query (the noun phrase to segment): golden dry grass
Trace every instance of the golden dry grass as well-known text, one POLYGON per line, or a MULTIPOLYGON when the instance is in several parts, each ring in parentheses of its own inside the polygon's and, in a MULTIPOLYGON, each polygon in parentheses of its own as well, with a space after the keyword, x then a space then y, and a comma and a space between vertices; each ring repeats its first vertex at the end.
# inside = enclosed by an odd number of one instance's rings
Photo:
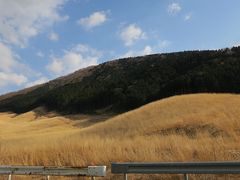
MULTIPOLYGON (((240 146, 239 142, 240 122, 240 96, 229 94, 197 94, 193 95, 176 96, 151 103, 133 111, 107 119, 107 116, 93 117, 85 115, 77 115, 70 117, 66 117, 58 116, 54 113, 40 115, 35 112, 30 112, 16 116, 15 114, 5 113, 0 113, 0 164, 46 165, 83 166, 92 165, 109 164, 114 161, 204 161, 229 160, 240 160, 240 146)), ((121 178, 118 176, 109 176, 108 179, 116 179, 121 178)), ((148 179, 160 179, 159 176, 152 176, 148 179)), ((218 176, 222 179, 230 176, 218 176)), ((141 179, 139 175, 134 177, 137 179, 141 179)), ((148 178, 145 176, 140 176, 144 179, 148 178)), ((166 178, 169 176, 161 176, 166 178)))

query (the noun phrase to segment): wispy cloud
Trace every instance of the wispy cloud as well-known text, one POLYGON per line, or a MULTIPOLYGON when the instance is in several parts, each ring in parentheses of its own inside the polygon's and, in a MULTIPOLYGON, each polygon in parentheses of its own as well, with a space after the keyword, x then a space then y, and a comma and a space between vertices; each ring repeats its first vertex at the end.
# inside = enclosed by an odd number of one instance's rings
POLYGON ((189 13, 184 16, 184 21, 188 21, 192 19, 192 13, 189 13))
POLYGON ((107 12, 103 11, 98 11, 93 13, 87 17, 82 18, 77 21, 78 24, 85 28, 90 29, 94 27, 102 25, 108 18, 107 16, 107 12))
POLYGON ((46 66, 47 70, 54 75, 58 75, 57 76, 61 75, 65 75, 69 73, 71 73, 81 68, 83 68, 89 66, 98 64, 98 61, 101 55, 101 52, 97 51, 97 50, 90 47, 86 45, 82 44, 79 44, 69 50, 65 50, 64 53, 65 54, 61 57, 57 57, 53 56, 51 59, 51 62, 46 66))
POLYGON ((27 76, 20 72, 15 72, 16 70, 21 71, 21 69, 23 66, 22 64, 18 62, 18 56, 8 47, 4 44, 0 42, 0 52, 1 56, 0 61, 1 64, 0 69, 0 87, 6 86, 9 85, 18 85, 16 86, 22 85, 22 84, 27 82, 27 76))
POLYGON ((161 51, 165 49, 171 45, 172 43, 170 41, 166 40, 162 40, 160 41, 154 45, 146 45, 143 49, 137 50, 132 50, 132 49, 126 52, 125 54, 121 55, 118 57, 116 58, 132 57, 138 56, 142 56, 156 53, 161 53, 161 51))
POLYGON ((171 5, 170 3, 167 9, 168 13, 174 15, 180 12, 182 8, 181 7, 178 3, 172 3, 171 5))
POLYGON ((48 81, 49 81, 49 79, 45 77, 40 77, 40 78, 31 82, 28 82, 25 87, 31 87, 37 85, 42 84, 48 81))
POLYGON ((18 61, 16 60, 18 57, 11 49, 4 44, 0 42, 0 52, 1 56, 0 61, 1 62, 0 71, 8 72, 12 71, 12 69, 18 66, 18 61))
POLYGON ((9 72, 10 73, 6 72, 0 72, 0 87, 3 87, 9 85, 13 85, 17 86, 15 85, 19 86, 22 85, 28 81, 27 77, 22 74, 11 73, 9 72))
POLYGON ((131 57, 140 56, 147 55, 153 53, 153 49, 150 45, 146 45, 143 49, 138 51, 130 50, 126 53, 120 56, 120 58, 131 57))
POLYGON ((48 40, 54 41, 58 41, 59 39, 59 35, 57 33, 53 32, 51 32, 48 37, 50 39, 48 40))
MULTIPOLYGON (((0 67, 0 89, 6 87, 6 88, 10 86, 15 87, 24 87, 32 85, 41 82, 39 81, 44 79, 42 78, 38 78, 41 77, 41 73, 39 73, 28 66, 28 65, 21 62, 21 57, 14 52, 10 47, 5 44, 1 42, 0 43, 0 52, 1 56, 0 61, 1 66, 0 67)), ((42 56, 41 52, 39 50, 38 54, 42 56)), ((3 92, 1 91, 0 91, 1 94, 3 92)))
POLYGON ((38 51, 36 54, 38 57, 43 58, 45 56, 43 52, 42 51, 38 51))
POLYGON ((134 44, 134 42, 140 39, 142 39, 146 38, 146 34, 145 33, 140 27, 135 24, 131 24, 123 28, 120 34, 121 39, 123 40, 125 45, 128 46, 130 46, 134 44))
POLYGON ((161 50, 162 49, 164 49, 168 47, 172 44, 172 42, 168 40, 162 40, 158 43, 157 48, 161 50))
POLYGON ((29 38, 33 37, 37 35, 47 27, 52 25, 56 22, 61 21, 68 19, 68 16, 63 16, 59 14, 59 10, 62 5, 67 1, 65 0, 50 0, 38 1, 34 0, 30 1, 24 0, 25 1, 7 0, 0 0, 0 38, 3 42, 16 45, 21 47, 25 47, 29 39, 29 38))

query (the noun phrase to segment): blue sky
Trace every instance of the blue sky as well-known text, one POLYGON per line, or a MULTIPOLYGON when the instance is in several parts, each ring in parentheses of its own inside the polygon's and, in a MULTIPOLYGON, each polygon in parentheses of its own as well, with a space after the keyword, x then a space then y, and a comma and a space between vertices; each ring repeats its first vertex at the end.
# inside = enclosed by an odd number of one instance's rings
POLYGON ((240 45, 240 1, 238 0, 201 0, 197 1, 189 0, 125 0, 119 1, 99 0, 9 0, 0 0, 0 88, 0 94, 2 94, 45 82, 60 76, 65 75, 87 66, 94 65, 117 58, 175 51, 207 49, 216 49, 240 45))

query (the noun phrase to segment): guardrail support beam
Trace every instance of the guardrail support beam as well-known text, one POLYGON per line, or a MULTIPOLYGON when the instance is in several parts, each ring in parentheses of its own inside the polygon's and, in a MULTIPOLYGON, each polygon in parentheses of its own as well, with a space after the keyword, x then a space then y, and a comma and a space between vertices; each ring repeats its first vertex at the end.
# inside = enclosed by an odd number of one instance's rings
POLYGON ((50 180, 50 176, 87 176, 92 178, 92 180, 95 180, 95 177, 102 177, 106 176, 106 166, 98 166, 78 167, 74 167, 54 166, 15 166, 7 165, 9 166, 0 165, 0 175, 8 175, 8 180, 11 180, 13 175, 39 175, 43 176, 46 180, 50 180))
POLYGON ((124 180, 127 180, 128 179, 127 174, 124 174, 124 180))
POLYGON ((111 166, 111 172, 114 174, 124 174, 125 178, 124 179, 126 180, 126 174, 180 174, 183 178, 185 180, 189 180, 188 175, 191 174, 240 174, 240 161, 215 161, 210 162, 161 162, 159 163, 155 162, 151 163, 137 162, 126 162, 112 163, 111 166))

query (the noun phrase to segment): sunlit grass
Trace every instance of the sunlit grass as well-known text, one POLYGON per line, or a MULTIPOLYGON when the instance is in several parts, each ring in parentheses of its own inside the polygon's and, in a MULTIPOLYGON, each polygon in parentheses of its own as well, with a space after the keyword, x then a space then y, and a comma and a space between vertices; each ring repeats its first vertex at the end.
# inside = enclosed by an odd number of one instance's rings
POLYGON ((10 165, 45 165, 68 166, 108 165, 112 162, 133 161, 146 162, 175 161, 209 161, 232 160, 240 160, 240 146, 239 142, 240 122, 240 96, 228 94, 200 94, 194 95, 178 96, 151 103, 138 109, 109 119, 98 123, 92 123, 90 118, 79 114, 79 120, 71 120, 67 117, 46 115, 38 117, 34 112, 29 112, 19 116, 9 113, 0 113, 0 164, 10 165))

